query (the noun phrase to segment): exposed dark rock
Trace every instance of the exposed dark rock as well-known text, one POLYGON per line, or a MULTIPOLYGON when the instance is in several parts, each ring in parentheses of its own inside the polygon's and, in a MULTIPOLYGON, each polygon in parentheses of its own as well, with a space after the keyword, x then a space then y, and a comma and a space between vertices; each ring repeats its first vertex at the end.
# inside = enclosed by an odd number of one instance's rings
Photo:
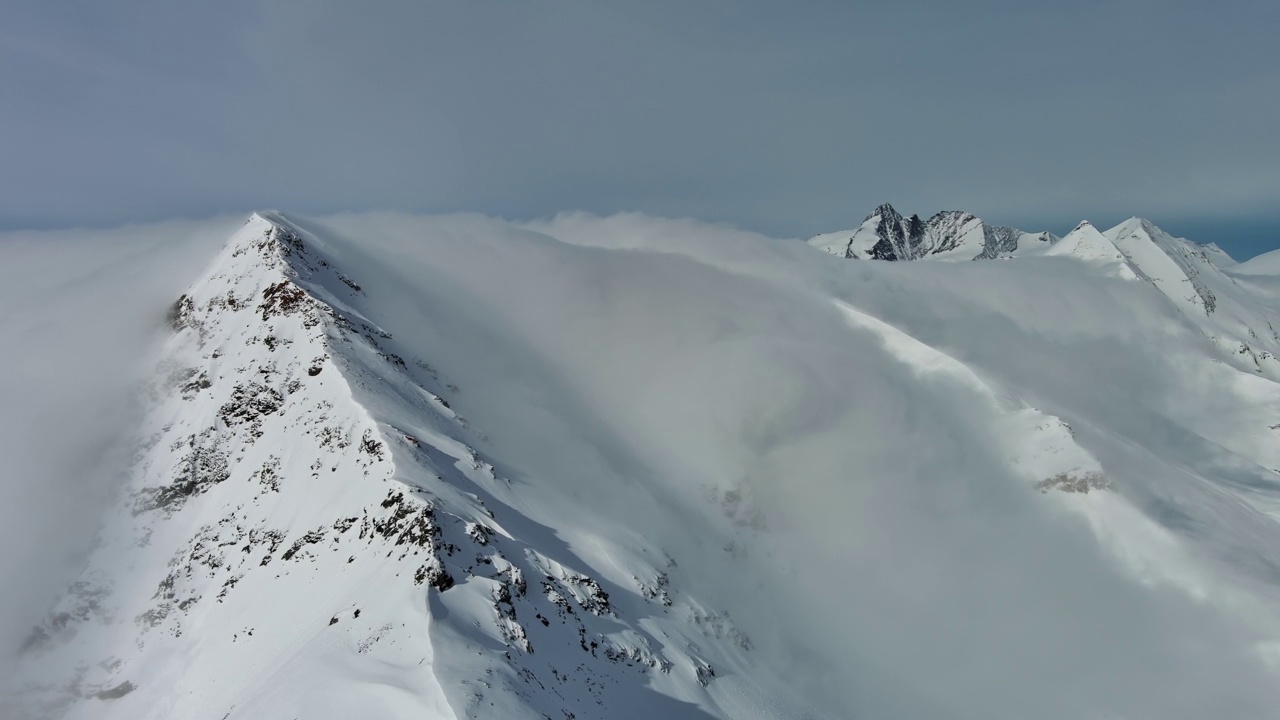
POLYGON ((366 430, 363 435, 360 447, 361 451, 380 460, 384 459, 383 448, 383 444, 375 439, 371 430, 366 430))
POLYGON ((279 411, 284 401, 282 394, 276 390, 256 382, 245 384, 236 384, 230 400, 219 409, 219 416, 227 426, 254 422, 262 417, 279 411))
POLYGON ((182 294, 174 303, 170 308, 167 314, 167 320, 172 328, 177 331, 189 327, 194 327, 194 318, 195 308, 194 303, 188 295, 182 294))
POLYGON ((425 583, 440 592, 448 591, 455 584, 453 578, 443 567, 437 558, 433 558, 432 562, 420 566, 414 576, 415 584, 421 585, 425 583))
POLYGON ((362 292, 361 286, 351 279, 342 273, 338 273, 339 280, 349 287, 353 292, 362 292))
POLYGON ((129 681, 125 681, 109 689, 105 689, 98 692, 92 696, 100 700, 111 700, 120 698, 132 692, 136 689, 135 685, 129 681))
POLYGON ((204 493, 211 487, 228 479, 230 475, 227 455, 221 450, 221 441, 214 438, 210 430, 200 435, 190 435, 185 442, 188 452, 179 460, 178 473, 170 485, 143 488, 134 495, 134 515, 158 509, 170 514, 180 509, 187 499, 204 493))
POLYGON ((712 666, 704 661, 697 661, 695 664, 695 673, 697 681, 702 687, 706 687, 716 675, 715 671, 712 666))
POLYGON ((310 308, 312 303, 311 299, 306 292, 287 279, 268 286, 262 293, 263 299, 258 309, 262 312, 262 320, 268 320, 271 316, 284 315, 290 315, 302 312, 310 308))
POLYGON ((318 543, 324 539, 325 532, 323 528, 315 531, 310 531, 296 541, 282 556, 282 560, 288 561, 294 558, 296 554, 306 546, 318 543))
POLYGON ((877 208, 867 219, 878 216, 879 220, 876 229, 878 241, 871 249, 869 254, 872 259, 887 260, 909 260, 918 258, 922 254, 920 248, 924 239, 924 223, 916 214, 905 220, 891 205, 886 203, 877 208))
POLYGON ((1002 255, 1014 252, 1018 247, 1018 241, 1021 231, 1009 226, 993 226, 984 224, 983 232, 984 238, 984 246, 982 251, 976 259, 994 259, 1002 255))
POLYGON ((652 583, 645 583, 636 578, 637 584, 642 596, 647 600, 656 601, 665 607, 670 607, 673 603, 669 593, 670 582, 669 577, 665 572, 658 572, 655 577, 652 583))
POLYGON ((1107 490, 1112 488, 1112 482, 1100 472, 1090 471, 1078 475, 1066 472, 1044 479, 1034 486, 1044 494, 1053 489, 1065 492, 1086 494, 1092 490, 1107 490))

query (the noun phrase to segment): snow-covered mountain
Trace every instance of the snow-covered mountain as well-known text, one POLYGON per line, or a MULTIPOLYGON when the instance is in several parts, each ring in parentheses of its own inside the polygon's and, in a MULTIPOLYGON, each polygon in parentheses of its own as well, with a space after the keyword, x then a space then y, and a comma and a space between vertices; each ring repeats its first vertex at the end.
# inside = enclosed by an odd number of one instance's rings
POLYGON ((1267 315, 1226 271, 1247 275, 1247 267, 1239 265, 1215 244, 1201 244, 1169 235, 1146 219, 1132 218, 1102 233, 1085 220, 1061 239, 1048 233, 1029 234, 1009 227, 989 226, 969 213, 951 211, 938 213, 924 223, 916 215, 906 220, 887 203, 877 208, 856 231, 820 235, 808 241, 815 247, 847 259, 914 260, 979 260, 1025 256, 1062 256, 1084 261, 1122 279, 1148 282, 1168 298, 1228 356, 1271 378, 1280 378, 1276 357, 1280 350, 1280 337, 1267 315))
POLYGON ((36 681, 25 698, 39 709, 113 715, 283 717, 301 707, 308 716, 611 716, 694 715, 717 668, 734 667, 752 644, 727 615, 672 586, 677 561, 657 544, 637 539, 609 554, 609 576, 597 579, 588 563, 506 502, 508 483, 467 441, 476 436, 444 397, 458 391, 423 358, 406 352, 363 308, 364 288, 335 265, 331 249, 275 215, 251 217, 202 279, 176 301, 168 314, 174 332, 147 393, 149 407, 134 455, 127 495, 108 521, 84 573, 24 645, 36 681))
POLYGON ((808 241, 814 246, 841 257, 852 259, 913 260, 926 258, 940 260, 965 260, 1005 258, 1027 253, 1055 242, 1057 238, 1048 232, 1030 233, 1012 227, 989 225, 972 214, 961 211, 941 211, 923 222, 917 214, 906 219, 887 202, 875 209, 857 229, 819 235, 808 241))
POLYGON ((1106 267, 1118 276, 1128 279, 1136 278, 1123 255, 1109 238, 1099 231, 1089 221, 1083 221, 1059 241, 1044 248, 1043 253, 1050 256, 1064 256, 1106 267))
POLYGON ((1171 236, 1147 220, 1132 217, 1105 233, 1136 276, 1154 285, 1216 344, 1226 353, 1249 368, 1274 379, 1280 379, 1280 366, 1276 357, 1280 350, 1280 334, 1274 324, 1274 316, 1258 298, 1260 293, 1245 286, 1236 278, 1241 274, 1240 267, 1223 251, 1214 244, 1202 245, 1171 236))
POLYGON ((988 226, 965 212, 907 219, 883 205, 837 254, 852 258, 1017 258, 995 263, 847 263, 798 244, 691 222, 572 214, 521 226, 479 217, 347 216, 313 219, 254 214, 172 304, 141 404, 124 480, 81 570, 27 639, 0 705, 4 717, 139 718, 322 718, 1265 717, 1280 700, 1280 375, 1274 363, 1280 280, 1134 219, 1103 233, 1084 223, 1062 239, 988 226))

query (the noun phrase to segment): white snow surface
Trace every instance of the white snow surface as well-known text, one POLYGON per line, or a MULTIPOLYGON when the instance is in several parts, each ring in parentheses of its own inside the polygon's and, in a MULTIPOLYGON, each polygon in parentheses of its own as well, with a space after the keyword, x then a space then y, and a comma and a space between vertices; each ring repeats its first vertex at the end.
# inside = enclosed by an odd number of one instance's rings
POLYGON ((1231 269, 1235 273, 1255 275, 1280 275, 1280 249, 1261 254, 1242 263, 1232 264, 1231 269))
POLYGON ((1066 256, 1092 263, 1106 266, 1118 276, 1127 279, 1137 278, 1125 261, 1125 258, 1112 241, 1087 221, 1083 221, 1059 241, 1044 250, 1044 255, 1055 256, 1066 256))
MULTIPOLYGON (((314 219, 259 212, 241 225, 214 259, 202 253, 224 222, 168 228, 173 243, 208 264, 176 284, 177 263, 162 264, 173 310, 148 358, 122 481, 71 584, 26 641, 0 705, 3 717, 142 718, 676 718, 1262 718, 1280 706, 1280 381, 1275 362, 1280 279, 1217 262, 1215 253, 1135 219, 1102 234, 1090 226, 1001 263, 850 262, 793 242, 687 221, 573 214, 519 226, 480 216, 349 215, 314 219)), ((0 330, 38 353, 41 328, 67 310, 41 303, 9 316, 0 330)), ((58 272, 57 256, 0 240, 0 259, 58 272)), ((32 372, 17 354, 6 356, 6 378, 32 372)), ((76 298, 111 298, 93 286, 76 298)), ((154 228, 117 232, 155 239, 154 228)))

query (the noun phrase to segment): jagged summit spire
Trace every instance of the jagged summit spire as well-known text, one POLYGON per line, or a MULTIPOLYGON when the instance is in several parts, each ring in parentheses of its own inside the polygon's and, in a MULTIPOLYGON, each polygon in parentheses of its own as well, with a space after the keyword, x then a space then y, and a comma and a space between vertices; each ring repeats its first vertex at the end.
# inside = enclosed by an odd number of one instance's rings
POLYGON ((892 204, 886 202, 879 205, 869 214, 864 219, 864 223, 875 218, 886 218, 901 219, 903 216, 896 210, 892 204))

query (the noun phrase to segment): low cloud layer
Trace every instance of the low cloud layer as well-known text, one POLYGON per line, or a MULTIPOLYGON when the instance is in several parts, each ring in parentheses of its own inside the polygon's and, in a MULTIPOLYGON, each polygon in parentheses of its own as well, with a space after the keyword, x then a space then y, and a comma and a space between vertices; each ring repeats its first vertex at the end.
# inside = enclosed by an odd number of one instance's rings
POLYGON ((197 223, 169 223, 112 230, 0 234, 0 430, 0 579, 0 672, 6 672, 14 651, 73 576, 96 530, 100 513, 118 481, 131 431, 131 384, 146 372, 146 361, 164 335, 166 307, 198 275, 242 219, 197 223))
POLYGON ((1259 651, 1280 629, 1267 603, 1278 592, 1265 570, 1240 572, 1231 559, 1262 552, 1280 538, 1275 522, 1210 489, 1217 470, 1188 471, 1188 446, 1205 439, 1170 427, 1165 402, 1213 363, 1190 328, 1176 331, 1175 311, 1142 284, 1103 279, 1073 260, 940 266, 841 263, 804 247, 714 227, 633 216, 568 216, 519 231, 487 219, 356 216, 316 222, 315 232, 355 239, 370 255, 348 266, 379 283, 364 285, 373 303, 386 296, 386 321, 404 341, 460 385, 459 412, 486 428, 490 452, 521 481, 555 484, 592 508, 591 528, 645 526, 646 536, 670 541, 692 592, 721 599, 762 648, 757 657, 822 712, 887 717, 1254 717, 1275 706, 1275 682, 1259 651), (1032 461, 1023 446, 1040 431, 1009 419, 1012 413, 1033 412, 1018 399, 1070 419, 1080 439, 1120 489, 1079 516, 1059 496, 1038 494, 1018 464, 1032 461), (926 372, 888 352, 876 333, 848 324, 832 295, 966 357, 978 374, 926 372), (1145 501, 1170 495, 1195 496, 1191 526, 1141 510, 1145 501), (697 528, 722 527, 726 519, 750 528, 730 547, 706 547, 697 528))

